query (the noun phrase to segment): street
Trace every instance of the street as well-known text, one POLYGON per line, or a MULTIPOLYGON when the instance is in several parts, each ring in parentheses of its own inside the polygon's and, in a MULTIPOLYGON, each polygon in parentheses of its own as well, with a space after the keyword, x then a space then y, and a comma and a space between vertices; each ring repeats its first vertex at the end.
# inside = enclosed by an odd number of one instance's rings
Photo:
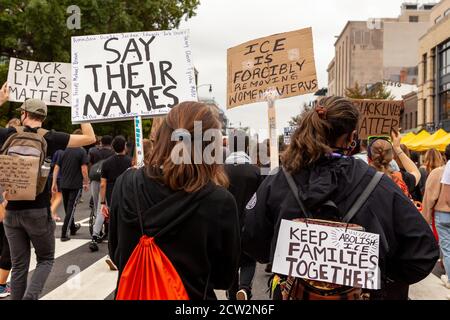
MULTIPOLYGON (((64 242, 59 241, 62 223, 58 221, 55 233, 56 238, 55 263, 41 296, 40 300, 113 300, 117 277, 117 271, 111 271, 106 261, 108 254, 108 247, 106 241, 100 244, 98 252, 92 252, 88 249, 90 238, 88 225, 89 211, 89 193, 83 193, 82 202, 78 204, 75 219, 82 226, 76 236, 72 236, 70 241, 64 242)), ((439 278, 444 272, 438 262, 432 274, 422 281, 410 287, 410 300, 446 300, 447 290, 442 284, 439 278)), ((264 270, 264 265, 258 264, 253 285, 253 300, 269 300, 269 295, 267 290, 269 275, 264 270)), ((33 275, 36 264, 36 257, 32 251, 29 278, 33 275)), ((225 300, 226 296, 224 291, 216 291, 218 299, 225 300)), ((60 217, 64 218, 64 212, 62 206, 58 209, 60 217)))

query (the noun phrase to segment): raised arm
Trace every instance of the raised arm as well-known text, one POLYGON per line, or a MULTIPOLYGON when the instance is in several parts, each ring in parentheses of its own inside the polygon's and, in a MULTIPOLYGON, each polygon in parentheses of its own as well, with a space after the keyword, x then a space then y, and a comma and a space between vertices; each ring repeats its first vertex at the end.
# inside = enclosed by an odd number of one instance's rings
POLYGON ((8 101, 9 97, 9 88, 7 82, 5 82, 1 88, 0 91, 0 106, 4 104, 4 103, 8 101))
POLYGON ((96 139, 94 131, 92 125, 89 123, 82 123, 81 126, 82 134, 80 135, 70 135, 70 138, 67 147, 72 147, 70 148, 78 147, 82 147, 88 145, 90 145, 96 142, 96 139))
POLYGON ((394 151, 398 158, 401 162, 406 171, 411 174, 415 177, 415 187, 419 184, 421 177, 420 171, 419 170, 415 164, 403 151, 400 146, 401 142, 400 143, 401 139, 400 134, 396 131, 392 131, 391 134, 393 145, 394 151))

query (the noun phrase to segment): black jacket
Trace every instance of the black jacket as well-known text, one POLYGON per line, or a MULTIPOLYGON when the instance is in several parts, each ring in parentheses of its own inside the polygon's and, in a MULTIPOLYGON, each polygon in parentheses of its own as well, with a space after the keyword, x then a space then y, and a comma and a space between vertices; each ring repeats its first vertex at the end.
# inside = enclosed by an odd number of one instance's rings
MULTIPOLYGON (((210 185, 197 192, 189 194, 181 191, 175 192, 154 180, 147 177, 141 168, 138 172, 138 190, 137 194, 143 215, 145 233, 149 236, 153 236, 162 228, 175 219, 182 213, 192 211, 189 217, 170 232, 160 238, 155 239, 157 244, 170 260, 180 276, 190 298, 194 300, 203 299, 204 294, 209 275, 209 282, 207 294, 207 299, 216 299, 213 289, 227 289, 231 286, 238 264, 240 253, 240 234, 237 210, 235 201, 232 195, 224 188, 210 185)), ((113 191, 110 218, 109 244, 109 252, 110 256, 119 269, 119 278, 132 252, 138 243, 141 235, 137 214, 135 192, 133 176, 136 170, 128 170, 117 180, 113 191)))
POLYGON ((225 164, 225 170, 229 179, 230 183, 228 190, 234 197, 236 201, 239 215, 240 222, 241 228, 244 223, 244 219, 245 207, 257 190, 261 182, 260 170, 257 166, 250 164, 225 164))
MULTIPOLYGON (((412 202, 408 199, 389 177, 384 176, 361 209, 351 221, 364 227, 367 232, 380 234, 380 244, 379 263, 382 289, 392 280, 406 285, 415 283, 425 278, 432 270, 439 256, 438 247, 431 230, 412 202)), ((314 216, 321 219, 340 220, 365 188, 375 173, 364 161, 345 157, 336 159, 322 159, 314 168, 303 170, 294 176, 300 191, 300 196, 307 207, 313 211, 327 200, 332 200, 337 204, 339 211, 338 216, 314 216)), ((261 263, 272 262, 281 218, 290 220, 303 217, 282 171, 275 174, 266 178, 257 191, 257 198, 254 207, 247 211, 243 235, 243 250, 261 263)), ((381 299, 386 297, 386 290, 378 290, 372 294, 381 299)))

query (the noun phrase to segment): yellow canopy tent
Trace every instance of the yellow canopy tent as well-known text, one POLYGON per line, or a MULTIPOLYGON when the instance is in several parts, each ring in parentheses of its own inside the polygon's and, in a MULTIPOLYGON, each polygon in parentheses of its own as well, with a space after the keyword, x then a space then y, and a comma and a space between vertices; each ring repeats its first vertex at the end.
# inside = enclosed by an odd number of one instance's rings
POLYGON ((446 146, 450 144, 450 133, 449 133, 434 141, 426 146, 430 148, 428 149, 434 148, 441 152, 444 152, 446 147, 446 146))
POLYGON ((429 136, 430 138, 430 132, 429 134, 426 130, 422 130, 421 132, 417 134, 414 138, 409 141, 408 140, 405 144, 408 148, 414 150, 413 148, 419 146, 423 140, 428 138, 429 136))
POLYGON ((430 149, 429 145, 430 145, 435 141, 447 135, 447 132, 442 129, 437 130, 433 135, 429 136, 428 137, 415 142, 408 148, 412 150, 414 151, 421 152, 422 152, 426 151, 430 149))
POLYGON ((404 136, 402 137, 401 142, 402 144, 406 144, 410 141, 416 137, 416 134, 412 133, 414 132, 410 132, 408 133, 404 136))

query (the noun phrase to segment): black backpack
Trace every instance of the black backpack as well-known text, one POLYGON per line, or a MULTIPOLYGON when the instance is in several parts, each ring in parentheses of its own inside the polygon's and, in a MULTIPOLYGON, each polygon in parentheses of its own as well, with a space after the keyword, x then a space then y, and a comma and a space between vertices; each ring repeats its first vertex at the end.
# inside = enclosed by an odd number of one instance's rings
POLYGON ((91 167, 89 171, 89 177, 90 181, 99 181, 101 180, 102 166, 105 159, 97 162, 93 165, 91 167))

